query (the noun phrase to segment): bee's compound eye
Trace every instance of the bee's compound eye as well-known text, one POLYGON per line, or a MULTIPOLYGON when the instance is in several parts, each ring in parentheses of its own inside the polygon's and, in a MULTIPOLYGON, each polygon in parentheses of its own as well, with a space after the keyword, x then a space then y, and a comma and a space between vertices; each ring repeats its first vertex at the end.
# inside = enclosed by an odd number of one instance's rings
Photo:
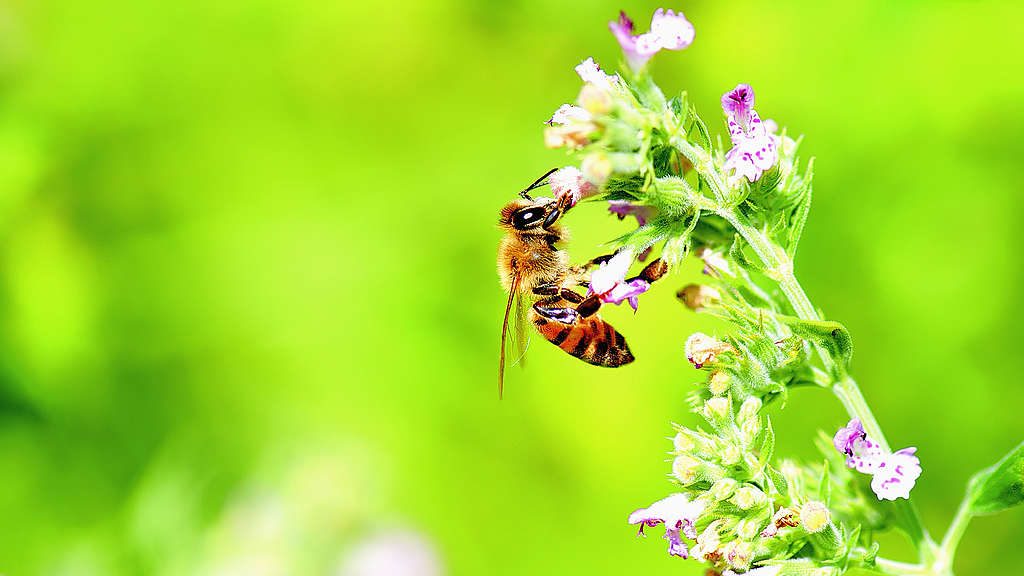
POLYGON ((523 230, 536 226, 542 222, 545 212, 544 207, 532 207, 519 210, 513 214, 512 220, 512 224, 516 229, 523 230))

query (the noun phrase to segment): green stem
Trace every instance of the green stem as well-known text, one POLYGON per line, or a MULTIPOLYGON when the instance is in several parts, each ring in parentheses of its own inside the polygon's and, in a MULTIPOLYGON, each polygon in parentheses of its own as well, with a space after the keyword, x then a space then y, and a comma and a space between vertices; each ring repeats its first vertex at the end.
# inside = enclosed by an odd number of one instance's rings
MULTIPOLYGON (((729 222, 750 246, 761 261, 767 276, 776 281, 798 317, 805 320, 820 321, 821 318, 794 275, 792 260, 784 250, 751 224, 745 214, 725 201, 729 196, 724 177, 714 166, 708 153, 677 135, 671 138, 671 144, 690 161, 712 190, 716 200, 715 213, 729 222)), ((820 345, 815 346, 827 374, 843 375, 833 386, 833 390, 851 417, 859 418, 866 432, 887 452, 891 452, 882 430, 867 404, 855 381, 839 368, 837 360, 820 345)), ((901 500, 896 506, 902 525, 918 550, 921 561, 927 566, 937 559, 938 547, 925 528, 915 507, 909 500, 901 500)))
POLYGON ((961 503, 952 522, 945 535, 939 548, 934 564, 937 573, 942 570, 946 573, 952 574, 952 563, 959 543, 972 517, 969 498, 965 497, 961 503))

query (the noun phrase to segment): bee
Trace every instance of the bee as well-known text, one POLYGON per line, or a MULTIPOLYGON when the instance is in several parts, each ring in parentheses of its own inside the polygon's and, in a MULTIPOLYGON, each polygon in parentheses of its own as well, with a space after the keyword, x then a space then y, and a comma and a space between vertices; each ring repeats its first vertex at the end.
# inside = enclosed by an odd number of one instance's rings
MULTIPOLYGON (((613 255, 600 256, 583 265, 573 266, 568 253, 557 246, 568 238, 568 230, 558 221, 572 206, 572 196, 564 194, 557 198, 532 198, 528 192, 542 185, 553 169, 521 192, 519 198, 505 205, 500 212, 499 225, 506 233, 499 243, 497 259, 498 274, 508 297, 502 328, 499 371, 499 396, 502 396, 506 349, 510 315, 513 320, 513 339, 517 342, 520 359, 525 351, 525 325, 527 321, 546 339, 569 354, 592 365, 616 367, 632 362, 634 358, 623 336, 597 314, 602 302, 598 294, 582 295, 573 288, 590 286, 587 279, 592 268, 610 259, 613 255)), ((646 265, 638 277, 652 283, 667 273, 667 266, 660 258, 646 265)))

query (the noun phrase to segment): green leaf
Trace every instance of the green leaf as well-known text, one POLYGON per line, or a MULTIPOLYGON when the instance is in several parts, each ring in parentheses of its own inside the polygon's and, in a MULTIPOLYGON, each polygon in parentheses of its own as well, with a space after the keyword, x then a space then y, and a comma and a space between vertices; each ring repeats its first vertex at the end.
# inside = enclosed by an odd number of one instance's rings
POLYGON ((1024 443, 1021 443, 996 464, 976 474, 969 483, 968 494, 972 513, 976 515, 992 514, 1022 503, 1024 499, 1024 443))
POLYGON ((840 361, 844 369, 849 367, 853 352, 852 339, 847 329, 840 323, 833 321, 813 321, 785 315, 776 315, 777 319, 787 325, 795 335, 811 341, 824 347, 833 358, 840 361))
POLYGON ((813 160, 809 163, 805 179, 805 189, 799 204, 794 215, 792 227, 787 244, 786 250, 791 260, 793 260, 807 219, 809 214, 812 198, 812 188, 811 179, 813 176, 813 160))
POLYGON ((766 416, 766 423, 764 433, 764 438, 760 449, 759 460, 760 468, 764 469, 766 467, 774 453, 775 445, 775 437, 771 421, 770 416, 766 416))
POLYGON ((789 491, 788 482, 782 474, 769 465, 765 465, 764 470, 765 475, 771 483, 776 492, 785 498, 789 498, 789 491))
POLYGON ((823 468, 821 477, 819 481, 818 499, 824 503, 827 507, 831 507, 831 485, 830 468, 828 460, 823 461, 823 468))
POLYGON ((707 128, 693 106, 690 106, 688 119, 692 121, 692 129, 693 133, 690 141, 700 146, 710 152, 711 148, 711 139, 707 128))

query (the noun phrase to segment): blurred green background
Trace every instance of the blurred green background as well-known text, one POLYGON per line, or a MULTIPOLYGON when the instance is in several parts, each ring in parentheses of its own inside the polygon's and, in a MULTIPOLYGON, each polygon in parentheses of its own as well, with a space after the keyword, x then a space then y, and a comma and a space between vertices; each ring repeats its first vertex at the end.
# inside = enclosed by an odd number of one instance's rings
MULTIPOLYGON (((629 512, 671 492, 665 461, 671 421, 694 423, 682 399, 699 376, 682 357, 682 342, 691 331, 723 328, 685 310, 672 295, 698 273, 696 262, 646 295, 637 316, 618 308, 605 315, 627 336, 638 361, 620 370, 592 369, 535 337, 526 370, 511 370, 501 404, 496 394, 498 338, 505 299, 494 272, 497 209, 518 190, 565 157, 543 147, 541 122, 580 88, 572 67, 589 55, 613 69, 619 52, 605 25, 623 7, 644 27, 656 4, 649 2, 147 2, 10 2, 0 4, 0 553, 4 574, 352 574, 368 546, 409 541, 430 574, 702 573, 698 564, 667 557, 659 529, 644 542, 624 522, 629 512)), ((1024 79, 1020 74, 1022 4, 1013 2, 750 3, 741 1, 677 3, 697 28, 693 47, 654 59, 655 74, 667 91, 686 89, 714 127, 719 95, 742 80, 756 87, 759 113, 807 136, 804 152, 817 156, 815 205, 796 263, 813 302, 851 328, 856 344, 855 373, 894 446, 917 445, 925 468, 914 495, 932 532, 944 531, 969 476, 1024 439, 1021 337, 1024 241, 1021 171, 1024 79)), ((1012 573, 1023 564, 1024 509, 977 520, 962 543, 958 575, 1012 573)), ((812 432, 846 422, 837 401, 826 392, 807 390, 774 417, 781 453, 812 458, 812 432)), ((570 214, 573 256, 582 261, 629 226, 589 203, 570 214)), ((903 540, 889 537, 882 554, 906 555, 903 540)))

